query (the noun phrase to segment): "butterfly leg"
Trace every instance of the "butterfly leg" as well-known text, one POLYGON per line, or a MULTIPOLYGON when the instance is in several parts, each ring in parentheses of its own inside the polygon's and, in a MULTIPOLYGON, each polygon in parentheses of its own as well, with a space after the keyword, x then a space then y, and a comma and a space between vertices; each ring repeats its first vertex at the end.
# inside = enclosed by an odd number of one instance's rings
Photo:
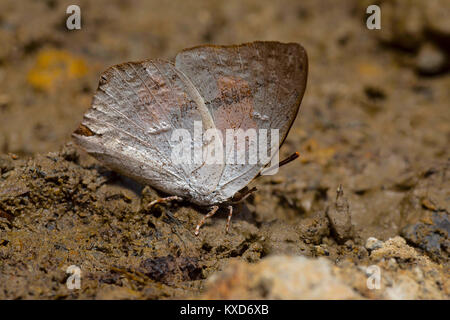
POLYGON ((233 208, 230 204, 230 206, 228 206, 229 212, 227 220, 226 229, 226 233, 228 233, 230 225, 233 212, 233 208))
POLYGON ((170 197, 161 198, 153 201, 148 204, 147 209, 150 209, 155 205, 159 203, 166 203, 172 201, 180 201, 184 199, 178 196, 168 196, 170 197))
POLYGON ((219 208, 218 206, 213 206, 210 212, 204 216, 198 225, 196 226, 195 233, 196 237, 199 234, 199 230, 203 225, 206 221, 207 218, 211 217, 216 213, 219 208))

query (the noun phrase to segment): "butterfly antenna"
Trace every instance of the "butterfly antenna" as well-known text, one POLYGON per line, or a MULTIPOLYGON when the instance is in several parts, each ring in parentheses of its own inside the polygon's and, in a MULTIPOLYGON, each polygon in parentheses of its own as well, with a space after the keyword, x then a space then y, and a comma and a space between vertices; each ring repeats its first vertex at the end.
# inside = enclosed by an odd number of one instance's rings
MULTIPOLYGON (((300 157, 300 153, 299 152, 295 152, 283 160, 279 162, 278 167, 280 167, 289 163, 300 157)), ((272 167, 265 169, 265 172, 272 170, 276 166, 272 166, 272 167)), ((255 178, 255 179, 261 176, 261 171, 255 178)))
POLYGON ((300 155, 299 152, 296 152, 294 153, 288 157, 283 160, 279 162, 279 167, 280 167, 291 162, 296 159, 299 158, 300 155))

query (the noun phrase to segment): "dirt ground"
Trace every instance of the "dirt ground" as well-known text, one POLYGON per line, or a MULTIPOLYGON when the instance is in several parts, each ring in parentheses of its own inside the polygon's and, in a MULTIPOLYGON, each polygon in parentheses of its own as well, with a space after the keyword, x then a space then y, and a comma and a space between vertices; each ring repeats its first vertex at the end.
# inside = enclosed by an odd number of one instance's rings
POLYGON ((450 73, 450 3, 446 1, 378 1, 382 11, 381 30, 367 30, 365 10, 371 1, 275 1, 271 0, 221 1, 0 1, 0 299, 61 299, 288 298, 449 299, 450 166, 450 73), (197 238, 192 233, 205 211, 186 202, 145 210, 146 203, 163 195, 111 171, 73 145, 70 136, 88 108, 102 71, 113 64, 149 58, 173 58, 181 49, 206 43, 236 44, 255 40, 272 40, 302 43, 309 55, 309 73, 307 89, 296 121, 282 149, 281 157, 300 151, 300 159, 282 168, 276 176, 264 177, 251 183, 259 190, 235 210, 230 234, 225 234, 226 212, 222 212, 207 223, 197 238), (65 26, 66 7, 75 3, 81 7, 82 30, 68 31, 65 26), (73 264, 81 269, 81 289, 67 289, 67 268, 73 264), (367 281, 371 273, 368 265, 381 269, 381 288, 372 290, 367 281), (343 195, 337 197, 337 188, 342 185, 343 195))

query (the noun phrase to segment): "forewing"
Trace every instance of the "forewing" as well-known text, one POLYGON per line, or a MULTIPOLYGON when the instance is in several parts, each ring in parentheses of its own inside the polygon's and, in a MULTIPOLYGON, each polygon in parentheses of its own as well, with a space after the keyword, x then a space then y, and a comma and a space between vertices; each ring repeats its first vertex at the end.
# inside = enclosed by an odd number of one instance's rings
MULTIPOLYGON (((217 128, 223 131, 227 129, 241 129, 246 130, 250 128, 261 129, 279 129, 280 146, 284 140, 297 114, 306 86, 308 64, 305 50, 298 44, 293 43, 285 44, 277 42, 255 42, 236 46, 203 46, 185 50, 179 53, 176 58, 176 68, 182 71, 192 82, 198 90, 211 114, 217 128)), ((271 160, 254 164, 226 164, 218 186, 221 193, 231 196, 246 185, 268 164, 271 160)), ((278 146, 270 145, 269 149, 273 156, 278 146)), ((246 154, 250 145, 246 145, 246 154)))
POLYGON ((174 130, 183 129, 188 131, 192 139, 194 138, 194 121, 200 121, 204 130, 214 127, 212 119, 199 94, 190 81, 169 62, 148 60, 142 62, 121 64, 110 68, 102 74, 98 89, 93 99, 92 105, 85 115, 80 127, 73 134, 76 142, 92 155, 115 170, 171 194, 192 197, 212 192, 216 187, 221 175, 222 166, 216 164, 213 170, 207 165, 192 162, 173 163, 172 153, 178 142, 171 139, 174 130))

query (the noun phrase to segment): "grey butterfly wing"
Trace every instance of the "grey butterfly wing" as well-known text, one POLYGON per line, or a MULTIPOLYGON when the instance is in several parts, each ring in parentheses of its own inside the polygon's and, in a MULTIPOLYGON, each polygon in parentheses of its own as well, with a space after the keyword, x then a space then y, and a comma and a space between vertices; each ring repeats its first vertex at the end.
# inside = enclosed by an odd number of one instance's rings
MULTIPOLYGON (((284 141, 291 126, 296 117, 306 86, 308 64, 306 52, 299 44, 291 43, 285 44, 277 42, 254 42, 236 46, 203 46, 185 50, 179 53, 176 58, 176 68, 183 72, 192 82, 203 98, 217 128, 223 131, 229 128, 246 130, 250 128, 261 129, 279 129, 280 144, 284 141)), ((269 161, 259 162, 255 164, 226 164, 220 179, 217 191, 226 196, 232 196, 239 190, 245 186, 267 165, 269 161)), ((271 145, 269 148, 273 156, 278 146, 271 145)), ((249 152, 249 144, 244 151, 249 152)))
MULTIPOLYGON (((80 126, 73 134, 75 141, 89 153, 111 168, 144 183, 171 194, 193 198, 212 192, 216 187, 220 178, 222 167, 214 164, 214 171, 207 165, 190 161, 176 163, 177 158, 172 155, 179 141, 172 141, 172 133, 178 129, 186 130, 193 138, 195 121, 202 123, 203 130, 214 127, 212 119, 199 94, 190 81, 169 62, 148 60, 142 62, 121 64, 110 68, 102 74, 98 89, 93 99, 91 108, 87 111, 80 126)), ((189 143, 189 153, 192 148, 189 143)))

